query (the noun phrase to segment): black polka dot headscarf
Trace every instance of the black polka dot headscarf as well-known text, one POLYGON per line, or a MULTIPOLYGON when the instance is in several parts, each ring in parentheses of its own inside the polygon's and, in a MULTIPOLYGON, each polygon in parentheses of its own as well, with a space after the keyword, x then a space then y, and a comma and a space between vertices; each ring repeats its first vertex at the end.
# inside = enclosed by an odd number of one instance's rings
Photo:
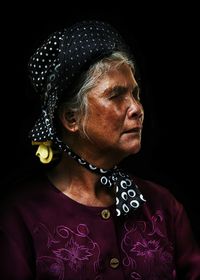
POLYGON ((38 153, 42 162, 44 163, 49 156, 50 146, 51 141, 58 149, 65 152, 80 164, 91 171, 101 175, 100 183, 108 187, 115 186, 116 194, 116 210, 118 217, 122 214, 126 215, 131 209, 136 209, 146 201, 140 192, 138 188, 128 174, 116 167, 110 170, 105 170, 92 165, 72 151, 68 146, 59 139, 54 122, 55 112, 58 106, 59 102, 63 95, 71 92, 70 89, 82 72, 87 70, 91 65, 104 57, 108 56, 115 51, 129 51, 127 46, 119 33, 112 26, 107 23, 98 21, 83 21, 61 31, 54 32, 36 51, 29 61, 28 68, 33 86, 40 96, 42 101, 42 110, 41 115, 30 132, 30 137, 33 143, 40 144, 38 153))
POLYGON ((33 141, 44 141, 53 140, 57 137, 54 125, 54 113, 56 109, 63 92, 67 95, 67 90, 73 83, 76 79, 83 71, 88 69, 91 64, 117 50, 125 50, 127 48, 118 32, 107 23, 96 21, 84 21, 76 24, 69 28, 54 33, 39 47, 31 58, 28 66, 31 80, 37 92, 41 95, 42 101, 42 113, 39 119, 30 134, 33 141))

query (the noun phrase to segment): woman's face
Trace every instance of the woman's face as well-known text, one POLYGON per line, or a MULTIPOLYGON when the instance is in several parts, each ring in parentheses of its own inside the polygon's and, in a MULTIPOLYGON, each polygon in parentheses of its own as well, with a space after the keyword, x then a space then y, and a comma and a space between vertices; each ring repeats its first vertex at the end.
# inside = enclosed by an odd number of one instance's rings
POLYGON ((141 143, 141 135, 143 119, 143 109, 141 104, 139 101, 139 89, 136 81, 130 67, 124 64, 117 69, 111 70, 101 78, 97 86, 88 93, 88 112, 85 129, 89 138, 91 149, 96 149, 96 151, 110 154, 121 159, 131 154, 133 154, 139 151, 141 143))

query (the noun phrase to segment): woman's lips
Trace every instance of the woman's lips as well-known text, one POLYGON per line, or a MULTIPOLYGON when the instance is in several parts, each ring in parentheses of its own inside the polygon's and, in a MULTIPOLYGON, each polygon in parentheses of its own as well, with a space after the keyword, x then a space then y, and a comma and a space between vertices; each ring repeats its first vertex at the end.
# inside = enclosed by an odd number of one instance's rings
POLYGON ((136 127, 125 131, 124 133, 140 133, 142 129, 142 127, 136 127))

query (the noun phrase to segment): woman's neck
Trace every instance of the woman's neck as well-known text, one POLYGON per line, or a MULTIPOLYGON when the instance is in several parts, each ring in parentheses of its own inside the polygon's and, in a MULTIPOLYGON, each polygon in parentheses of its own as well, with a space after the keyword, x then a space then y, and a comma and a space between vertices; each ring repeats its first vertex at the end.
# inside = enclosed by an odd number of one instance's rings
POLYGON ((109 189, 103 186, 99 182, 100 176, 88 170, 84 167, 68 156, 64 156, 60 162, 57 166, 48 171, 47 175, 49 179, 54 185, 57 188, 66 195, 78 202, 90 206, 104 206, 106 207, 112 205, 114 202, 114 193, 113 188, 109 189))

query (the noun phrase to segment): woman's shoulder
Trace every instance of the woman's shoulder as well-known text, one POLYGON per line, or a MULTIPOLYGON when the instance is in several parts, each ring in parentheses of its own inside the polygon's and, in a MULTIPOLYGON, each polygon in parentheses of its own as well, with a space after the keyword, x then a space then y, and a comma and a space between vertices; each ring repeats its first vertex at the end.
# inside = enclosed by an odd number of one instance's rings
POLYGON ((154 205, 159 206, 163 208, 170 209, 178 209, 182 208, 182 204, 178 200, 170 189, 164 185, 150 179, 133 176, 133 179, 135 183, 136 184, 146 200, 148 205, 154 205))
POLYGON ((152 193, 159 195, 167 195, 172 196, 172 194, 170 190, 164 185, 153 180, 148 178, 144 178, 132 175, 132 177, 134 181, 140 189, 147 193, 153 194, 152 193))

